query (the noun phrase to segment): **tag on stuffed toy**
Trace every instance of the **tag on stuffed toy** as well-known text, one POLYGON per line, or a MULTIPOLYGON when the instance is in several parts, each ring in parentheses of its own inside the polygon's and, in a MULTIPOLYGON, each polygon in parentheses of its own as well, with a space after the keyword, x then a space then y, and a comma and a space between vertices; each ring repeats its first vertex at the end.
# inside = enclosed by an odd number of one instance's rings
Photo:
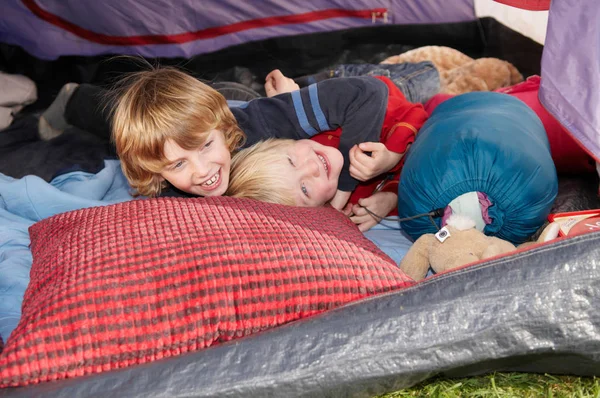
POLYGON ((550 222, 556 222, 560 225, 559 234, 560 237, 577 235, 590 232, 600 231, 600 209, 595 210, 579 211, 550 214, 548 218, 550 222))
POLYGON ((446 227, 442 227, 435 235, 436 239, 442 243, 448 238, 452 235, 450 234, 449 230, 446 227))

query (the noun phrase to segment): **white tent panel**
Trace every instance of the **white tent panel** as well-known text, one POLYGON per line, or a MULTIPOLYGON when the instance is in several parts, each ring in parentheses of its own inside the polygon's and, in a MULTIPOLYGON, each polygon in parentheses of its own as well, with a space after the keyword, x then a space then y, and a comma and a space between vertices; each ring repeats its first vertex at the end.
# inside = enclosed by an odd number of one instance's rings
POLYGON ((490 0, 474 0, 475 14, 479 17, 484 17, 488 16, 493 18, 510 28, 532 39, 543 45, 545 41, 549 11, 532 11, 513 7, 490 0))

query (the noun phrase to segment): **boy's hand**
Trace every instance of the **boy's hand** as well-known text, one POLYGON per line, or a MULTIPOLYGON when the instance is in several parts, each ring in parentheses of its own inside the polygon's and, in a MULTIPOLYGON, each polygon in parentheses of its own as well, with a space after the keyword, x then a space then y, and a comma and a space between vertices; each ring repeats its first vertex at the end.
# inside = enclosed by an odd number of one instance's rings
POLYGON ((360 144, 355 145, 351 148, 349 153, 350 165, 349 169, 351 176, 361 181, 366 181, 390 170, 397 165, 404 155, 388 150, 383 143, 375 142, 365 142, 360 144), (371 152, 370 156, 364 152, 371 152))
POLYGON ((357 204, 352 207, 353 214, 350 218, 358 227, 361 232, 365 232, 380 222, 380 219, 371 215, 366 211, 365 207, 375 214, 380 217, 384 217, 397 206, 398 196, 392 192, 378 192, 367 198, 360 199, 357 204))
POLYGON ((351 192, 342 191, 338 189, 335 195, 332 199, 331 198, 330 205, 339 211, 342 211, 344 208, 349 199, 351 195, 351 192))
POLYGON ((294 81, 294 80, 283 75, 281 71, 276 69, 269 73, 266 77, 266 81, 264 87, 268 98, 280 94, 290 92, 301 89, 294 81))

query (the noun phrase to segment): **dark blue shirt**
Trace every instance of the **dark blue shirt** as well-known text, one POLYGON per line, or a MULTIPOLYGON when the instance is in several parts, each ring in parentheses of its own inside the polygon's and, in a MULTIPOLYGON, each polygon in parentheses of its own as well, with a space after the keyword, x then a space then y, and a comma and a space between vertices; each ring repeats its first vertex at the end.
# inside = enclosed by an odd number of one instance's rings
POLYGON ((356 144, 363 142, 379 142, 388 100, 388 89, 384 82, 372 77, 331 78, 290 93, 281 94, 274 97, 255 99, 239 107, 230 108, 247 137, 245 147, 251 146, 259 141, 272 138, 308 139, 319 133, 342 128, 339 148, 344 158, 344 164, 339 178, 338 189, 345 191, 353 191, 359 181, 349 175, 349 150, 356 144))

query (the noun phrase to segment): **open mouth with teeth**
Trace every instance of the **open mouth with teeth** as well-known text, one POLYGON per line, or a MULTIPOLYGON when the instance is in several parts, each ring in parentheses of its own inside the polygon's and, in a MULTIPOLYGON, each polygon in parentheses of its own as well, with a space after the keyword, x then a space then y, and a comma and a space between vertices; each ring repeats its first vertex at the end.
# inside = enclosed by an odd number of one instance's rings
POLYGON ((221 170, 220 170, 216 173, 209 179, 200 185, 204 190, 209 190, 207 191, 213 190, 219 187, 221 180, 221 170))
POLYGON ((328 178, 330 173, 329 170, 330 169, 329 164, 327 158, 323 155, 319 153, 317 153, 317 156, 322 163, 324 167, 324 169, 328 178))

